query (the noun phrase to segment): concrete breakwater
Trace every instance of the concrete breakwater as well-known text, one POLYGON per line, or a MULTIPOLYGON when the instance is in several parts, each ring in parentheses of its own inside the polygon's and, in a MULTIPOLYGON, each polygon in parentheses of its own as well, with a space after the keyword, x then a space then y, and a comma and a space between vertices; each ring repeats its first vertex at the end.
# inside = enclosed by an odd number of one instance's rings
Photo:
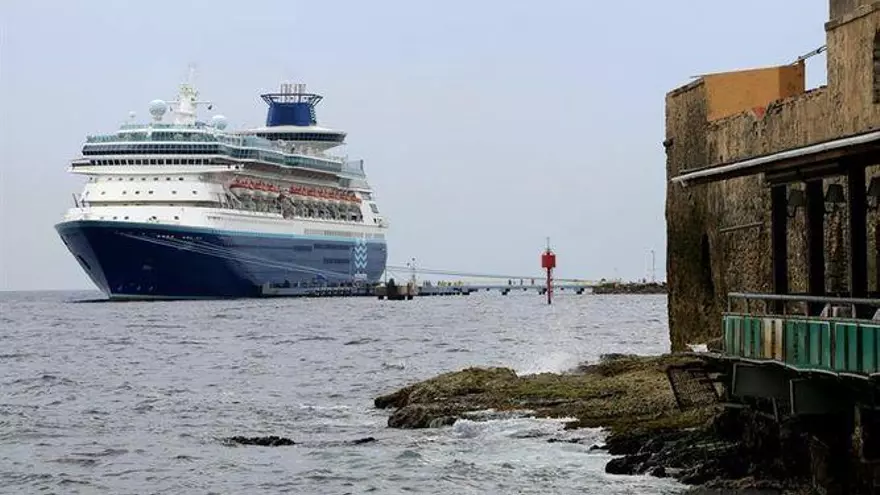
MULTIPOLYGON (((780 425, 747 409, 726 409, 717 404, 680 411, 667 376, 669 367, 700 365, 701 359, 692 355, 636 356, 613 355, 563 374, 546 373, 522 376, 507 368, 470 368, 444 374, 406 387, 375 399, 375 407, 392 410, 387 426, 397 428, 426 428, 447 426, 462 418, 474 419, 473 412, 489 410, 548 418, 576 418, 567 424, 568 429, 601 427, 607 430, 606 444, 592 447, 605 450, 616 457, 606 465, 606 472, 614 474, 648 474, 659 477, 672 477, 686 484, 711 488, 762 489, 780 493, 808 493, 812 486, 828 487, 850 474, 838 472, 833 460, 822 456, 822 448, 796 424, 780 425), (824 473, 824 479, 817 479, 816 472, 824 473)), ((868 493, 853 485, 849 493, 868 493)))

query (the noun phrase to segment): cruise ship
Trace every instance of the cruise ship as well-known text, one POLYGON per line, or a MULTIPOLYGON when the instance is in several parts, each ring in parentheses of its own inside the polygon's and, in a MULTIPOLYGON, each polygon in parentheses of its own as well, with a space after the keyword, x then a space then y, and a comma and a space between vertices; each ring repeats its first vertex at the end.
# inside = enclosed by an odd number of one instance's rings
POLYGON ((270 288, 303 287, 344 287, 377 284, 385 269, 387 220, 381 215, 364 171, 363 162, 328 153, 344 143, 347 133, 317 125, 316 108, 323 96, 306 92, 304 84, 282 84, 279 92, 260 95, 269 106, 265 126, 235 131, 227 130, 227 119, 220 114, 199 121, 199 108, 213 109, 210 102, 201 101, 191 80, 181 85, 176 101, 155 100, 149 103, 150 123, 135 123, 135 113, 115 132, 87 137, 80 157, 71 161, 69 171, 86 177, 86 184, 56 229, 62 240, 95 285, 111 299, 171 299, 260 297, 270 288))

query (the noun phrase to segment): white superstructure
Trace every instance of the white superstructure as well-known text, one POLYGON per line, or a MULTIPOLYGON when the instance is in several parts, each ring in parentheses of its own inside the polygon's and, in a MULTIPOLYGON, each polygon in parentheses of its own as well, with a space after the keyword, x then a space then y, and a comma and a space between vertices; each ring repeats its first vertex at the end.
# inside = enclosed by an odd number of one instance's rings
MULTIPOLYGON (((315 125, 297 126, 270 126, 235 132, 228 131, 226 118, 217 114, 206 123, 197 120, 197 107, 210 103, 197 100, 199 95, 191 83, 181 84, 178 98, 169 105, 161 100, 154 100, 149 107, 152 121, 144 124, 127 123, 114 133, 88 137, 80 157, 71 162, 70 171, 87 177, 87 184, 65 217, 65 221, 87 221, 144 223, 252 233, 378 239, 383 239, 388 224, 380 214, 363 170, 363 163, 328 154, 328 150, 344 143, 344 134, 315 125)), ((305 94, 303 85, 283 85, 279 100, 292 100, 305 94)))

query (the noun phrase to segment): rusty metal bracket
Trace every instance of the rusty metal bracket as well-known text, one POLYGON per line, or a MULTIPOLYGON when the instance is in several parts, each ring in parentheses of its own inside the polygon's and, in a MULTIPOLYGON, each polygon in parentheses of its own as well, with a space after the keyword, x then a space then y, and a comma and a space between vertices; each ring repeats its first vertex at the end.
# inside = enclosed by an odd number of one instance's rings
POLYGON ((710 376, 708 371, 703 363, 691 363, 680 365, 672 365, 667 368, 666 373, 672 389, 679 410, 684 411, 717 404, 719 400, 719 395, 714 383, 710 376))

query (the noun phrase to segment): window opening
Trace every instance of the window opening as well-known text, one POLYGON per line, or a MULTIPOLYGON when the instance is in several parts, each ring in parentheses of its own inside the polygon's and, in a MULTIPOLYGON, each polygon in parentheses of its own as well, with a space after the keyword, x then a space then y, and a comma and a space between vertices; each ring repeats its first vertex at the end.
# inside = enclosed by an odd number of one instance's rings
POLYGON ((876 31, 873 44, 872 60, 873 80, 873 103, 876 104, 880 103, 880 31, 876 31))

